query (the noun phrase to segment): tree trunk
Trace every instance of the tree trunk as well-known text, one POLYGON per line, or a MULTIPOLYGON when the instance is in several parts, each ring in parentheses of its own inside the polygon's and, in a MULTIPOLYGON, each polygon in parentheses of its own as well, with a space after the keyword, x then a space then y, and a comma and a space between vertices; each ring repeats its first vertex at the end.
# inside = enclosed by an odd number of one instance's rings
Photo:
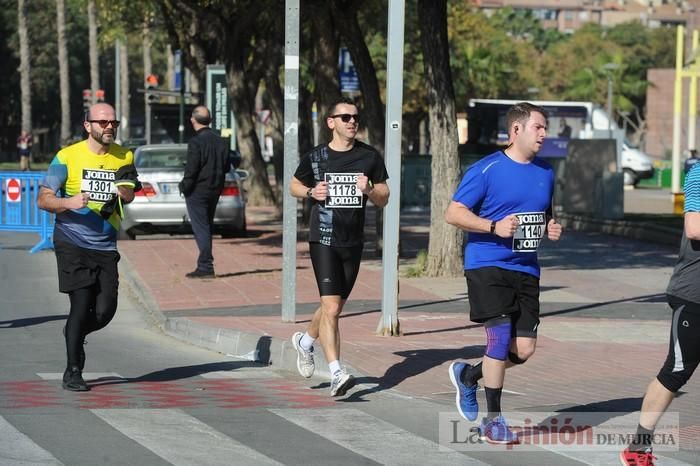
POLYGON ((332 137, 325 118, 328 113, 330 105, 341 97, 338 73, 338 42, 335 31, 330 5, 324 0, 309 0, 309 10, 313 11, 313 15, 308 16, 311 26, 313 37, 313 45, 314 57, 313 68, 315 88, 315 96, 319 120, 319 143, 328 142, 332 137))
MULTIPOLYGON (((333 17, 345 44, 347 46, 358 74, 364 105, 362 109, 362 123, 368 130, 370 144, 384 156, 385 142, 385 110, 382 102, 375 68, 357 18, 357 12, 358 4, 356 0, 334 0, 332 10, 333 17)), ((375 257, 382 257, 383 251, 383 209, 375 207, 375 228, 376 232, 375 249, 375 257)))
POLYGON ((257 135, 254 121, 253 100, 249 94, 246 84, 245 72, 234 64, 239 60, 227 60, 227 82, 232 109, 235 109, 234 115, 236 120, 239 149, 244 160, 245 168, 249 171, 250 179, 248 194, 251 205, 275 205, 275 197, 270 185, 267 175, 267 168, 262 157, 261 149, 257 135))
POLYGON ((87 5, 89 40, 89 47, 90 77, 91 103, 94 104, 97 102, 97 91, 100 87, 98 51, 97 42, 97 19, 95 9, 95 0, 88 0, 87 5))
POLYGON ((120 76, 119 79, 120 90, 121 120, 120 131, 121 139, 124 140, 129 139, 130 127, 130 107, 129 84, 128 55, 128 50, 127 39, 125 36, 119 43, 120 76))
POLYGON ((418 16, 421 20, 421 40, 429 103, 429 117, 432 161, 431 162, 431 224, 426 275, 434 277, 441 276, 458 276, 462 268, 461 240, 462 232, 445 222, 444 213, 457 185, 459 173, 459 158, 457 148, 458 142, 456 124, 455 100, 449 61, 449 54, 447 32, 447 0, 418 0, 418 16))
POLYGON ((71 135, 70 97, 69 88, 69 77, 68 56, 65 33, 65 4, 64 0, 56 0, 57 14, 57 35, 58 55, 59 69, 60 91, 61 119, 60 140, 60 145, 63 146, 67 142, 71 135))
MULTIPOLYGON (((268 93, 268 99, 272 117, 270 121, 272 130, 271 135, 273 142, 273 165, 275 173, 275 178, 278 189, 278 194, 280 201, 283 197, 283 193, 284 149, 284 138, 283 134, 284 116, 284 100, 279 79, 279 69, 280 65, 279 60, 272 59, 269 67, 267 67, 264 79, 266 89, 268 93)), ((281 57, 281 53, 276 55, 281 57)))
POLYGON ((18 0, 18 35, 19 41, 20 63, 19 69, 20 75, 21 109, 21 122, 22 130, 32 133, 32 116, 31 93, 31 71, 27 24, 27 5, 25 0, 18 0))

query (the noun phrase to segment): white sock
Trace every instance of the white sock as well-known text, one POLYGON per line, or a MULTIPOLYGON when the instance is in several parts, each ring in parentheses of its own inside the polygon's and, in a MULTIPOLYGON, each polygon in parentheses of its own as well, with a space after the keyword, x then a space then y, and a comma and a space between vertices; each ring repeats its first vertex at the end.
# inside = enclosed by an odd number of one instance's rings
POLYGON ((329 369, 331 374, 334 375, 335 375, 335 373, 341 370, 341 367, 338 359, 329 363, 329 369))
POLYGON ((300 347, 306 351, 310 351, 312 349, 315 338, 311 337, 308 333, 309 332, 305 332, 300 340, 300 347))

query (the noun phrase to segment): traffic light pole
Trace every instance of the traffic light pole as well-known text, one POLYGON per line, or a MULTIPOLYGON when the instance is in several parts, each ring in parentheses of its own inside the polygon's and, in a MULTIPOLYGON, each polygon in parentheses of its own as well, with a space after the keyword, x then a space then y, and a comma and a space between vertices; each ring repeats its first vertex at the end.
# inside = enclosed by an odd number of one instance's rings
POLYGON ((182 143, 184 142, 184 119, 185 97, 185 81, 184 60, 181 56, 180 63, 180 95, 179 118, 179 142, 182 143))
MULTIPOLYGON (((147 101, 146 101, 145 110, 145 136, 146 144, 151 144, 151 117, 152 119, 151 110, 151 104, 147 101)), ((146 100, 148 97, 146 95, 146 100)))

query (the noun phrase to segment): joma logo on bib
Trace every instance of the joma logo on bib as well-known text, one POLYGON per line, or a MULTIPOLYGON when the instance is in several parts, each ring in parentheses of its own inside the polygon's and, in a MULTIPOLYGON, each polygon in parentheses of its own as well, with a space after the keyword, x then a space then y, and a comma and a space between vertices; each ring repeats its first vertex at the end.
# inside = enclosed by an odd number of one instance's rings
POLYGON ((328 194, 324 204, 326 208, 362 208, 363 195, 357 187, 357 181, 359 174, 355 173, 325 173, 325 180, 328 184, 328 194))
POLYGON ((544 235, 546 224, 546 217, 544 212, 530 212, 526 213, 514 214, 518 219, 519 224, 513 237, 513 243, 512 250, 515 252, 536 252, 541 240, 544 235))

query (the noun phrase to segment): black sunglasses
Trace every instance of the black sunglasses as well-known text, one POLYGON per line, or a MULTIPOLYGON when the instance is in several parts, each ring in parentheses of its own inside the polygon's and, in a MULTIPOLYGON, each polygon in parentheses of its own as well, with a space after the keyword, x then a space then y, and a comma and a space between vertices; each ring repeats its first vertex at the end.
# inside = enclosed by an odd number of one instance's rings
POLYGON ((339 118, 343 121, 341 122, 347 123, 351 121, 352 118, 357 123, 359 123, 359 114, 350 114, 344 113, 346 114, 341 114, 331 115, 330 118, 339 118))
POLYGON ((120 124, 120 121, 116 120, 88 120, 89 123, 97 123, 102 129, 107 128, 107 126, 111 124, 113 128, 118 128, 120 124))

